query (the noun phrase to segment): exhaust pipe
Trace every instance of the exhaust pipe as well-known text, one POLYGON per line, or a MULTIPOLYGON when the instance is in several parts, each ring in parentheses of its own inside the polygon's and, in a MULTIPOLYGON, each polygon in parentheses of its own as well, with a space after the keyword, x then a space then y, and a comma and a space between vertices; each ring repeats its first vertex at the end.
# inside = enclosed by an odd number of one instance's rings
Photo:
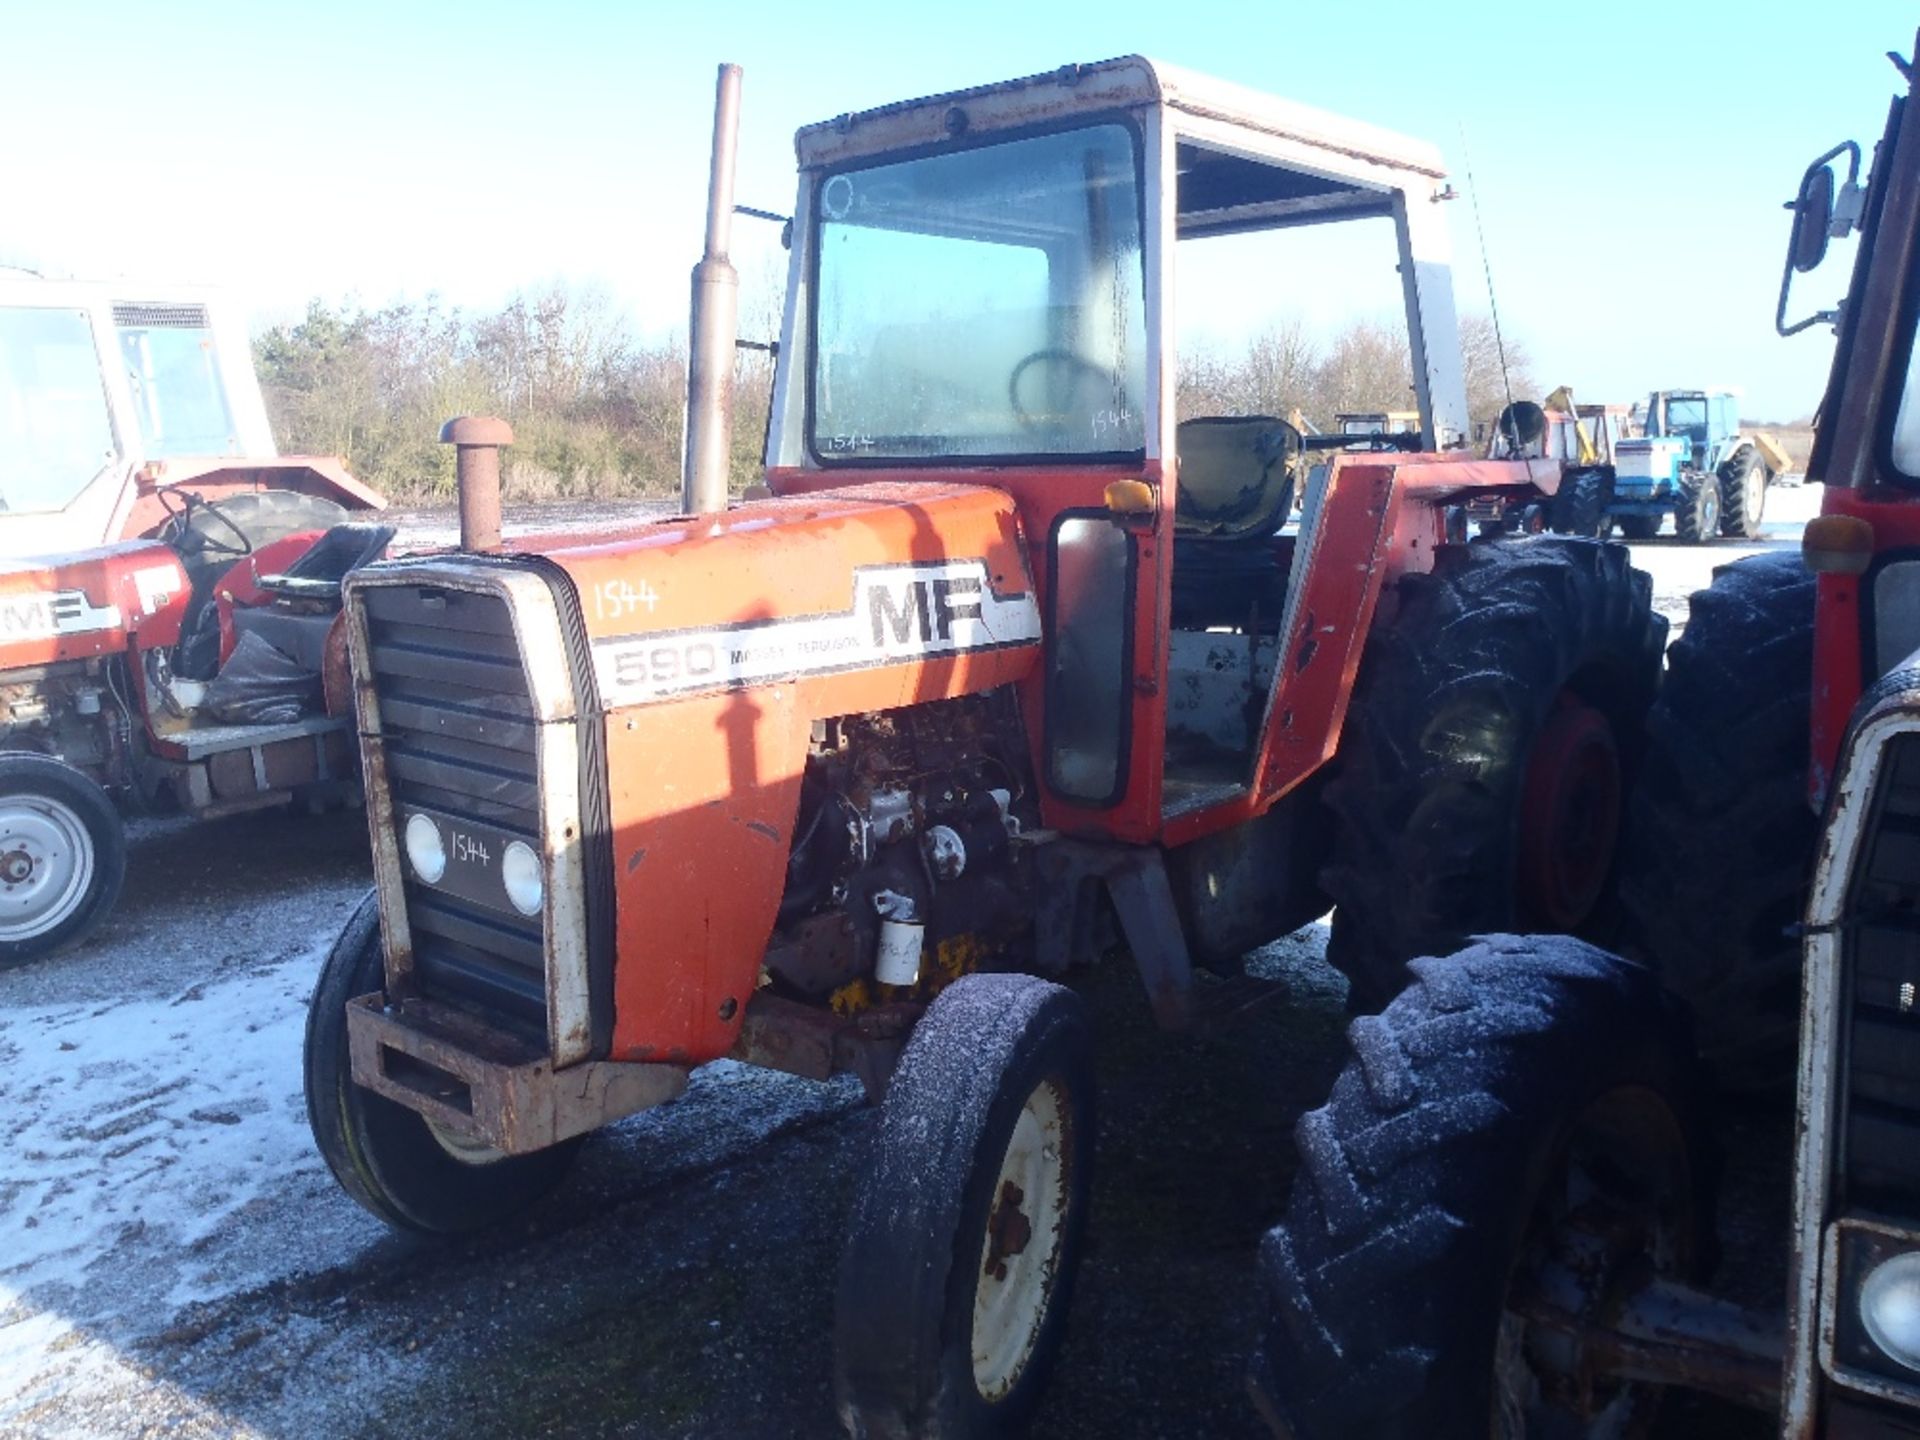
POLYGON ((513 444, 512 428, 502 419, 483 416, 463 416, 448 420, 440 433, 441 442, 456 446, 456 477, 460 530, 460 549, 470 552, 498 551, 503 540, 499 448, 513 444))
POLYGON ((728 499, 739 281, 729 256, 733 211, 739 101, 742 69, 736 64, 722 64, 718 71, 704 256, 693 269, 683 475, 682 508, 688 515, 725 511, 728 499))

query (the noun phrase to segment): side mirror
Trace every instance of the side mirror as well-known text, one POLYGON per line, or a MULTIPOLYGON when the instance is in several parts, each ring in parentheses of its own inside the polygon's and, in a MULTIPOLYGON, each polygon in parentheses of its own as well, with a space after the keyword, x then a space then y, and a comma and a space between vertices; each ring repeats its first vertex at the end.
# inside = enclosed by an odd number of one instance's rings
POLYGON ((1825 260, 1831 239, 1845 236, 1859 223, 1865 202, 1860 183, 1861 149, 1849 140, 1820 155, 1805 171, 1795 199, 1787 207, 1794 214, 1776 314, 1776 330, 1785 337, 1820 323, 1831 323, 1839 319, 1837 310, 1821 310, 1790 324, 1786 318, 1793 275, 1811 273, 1825 260), (1844 183, 1837 183, 1833 162, 1846 155, 1849 169, 1844 183))
POLYGON ((1789 245, 1789 263, 1794 271, 1803 274, 1811 272, 1824 260, 1829 246, 1835 186, 1834 172, 1827 164, 1821 164, 1807 170, 1793 206, 1793 222, 1789 245))

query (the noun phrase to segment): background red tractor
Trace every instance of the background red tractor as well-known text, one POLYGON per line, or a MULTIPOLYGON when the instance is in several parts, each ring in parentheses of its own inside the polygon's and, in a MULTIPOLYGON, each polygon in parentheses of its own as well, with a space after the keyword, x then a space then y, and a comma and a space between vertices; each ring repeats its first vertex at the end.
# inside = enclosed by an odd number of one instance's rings
POLYGON ((0 718, 0 966, 32 958, 79 938, 112 907, 126 862, 119 808, 175 807, 200 815, 357 794, 338 583, 348 569, 383 551, 392 531, 348 520, 385 504, 332 459, 276 455, 240 320, 211 293, 128 289, 0 276, 0 556, 0 718))

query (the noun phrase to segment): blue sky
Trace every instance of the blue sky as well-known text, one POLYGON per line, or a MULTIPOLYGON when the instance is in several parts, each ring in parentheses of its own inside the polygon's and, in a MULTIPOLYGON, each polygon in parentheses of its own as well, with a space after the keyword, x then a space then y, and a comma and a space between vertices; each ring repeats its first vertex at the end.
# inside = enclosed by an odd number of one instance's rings
MULTIPOLYGON (((436 292, 453 304, 486 305, 555 277, 601 285, 651 331, 684 326, 687 269, 698 255, 714 64, 728 58, 746 66, 740 200, 784 211, 792 204, 792 130, 849 109, 1137 50, 1437 142, 1466 190, 1462 127, 1470 147, 1503 322, 1530 350, 1542 385, 1571 382, 1584 399, 1628 400, 1656 385, 1740 384, 1755 415, 1791 419, 1816 403, 1831 348, 1822 334, 1776 340, 1771 325, 1790 194, 1807 159, 1841 138, 1877 139, 1897 79, 1883 51, 1910 51, 1920 10, 1888 0, 1846 0, 1814 10, 1799 4, 1432 5, 968 4, 666 5, 555 0, 539 5, 409 3, 32 5, 10 0, 4 23, 14 64, 0 93, 0 256, 80 275, 215 280, 237 289, 263 320, 296 314, 310 295, 378 302, 436 292)), ((1451 212, 1461 308, 1486 308, 1472 212, 1451 212)), ((770 229, 742 220, 736 258, 753 282, 778 253, 770 229)))

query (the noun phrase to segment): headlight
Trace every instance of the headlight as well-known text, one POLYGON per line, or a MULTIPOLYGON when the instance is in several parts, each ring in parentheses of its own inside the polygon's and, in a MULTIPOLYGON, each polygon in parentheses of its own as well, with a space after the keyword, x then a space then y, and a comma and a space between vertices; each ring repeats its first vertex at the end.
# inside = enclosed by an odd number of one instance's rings
POLYGON ((443 877, 447 866, 447 853, 438 826, 424 814, 414 813, 405 826, 404 840, 407 856, 419 878, 426 883, 435 884, 443 877))
POLYGON ((539 857, 533 848, 523 841, 515 840, 506 845, 501 867, 502 880, 509 900, 520 913, 530 917, 540 915, 543 901, 543 878, 539 857))
POLYGON ((1868 1272, 1860 1288, 1858 1302, 1861 1319, 1871 1339, 1889 1357, 1909 1369, 1920 1370, 1920 1252, 1905 1252, 1884 1261, 1868 1272))

